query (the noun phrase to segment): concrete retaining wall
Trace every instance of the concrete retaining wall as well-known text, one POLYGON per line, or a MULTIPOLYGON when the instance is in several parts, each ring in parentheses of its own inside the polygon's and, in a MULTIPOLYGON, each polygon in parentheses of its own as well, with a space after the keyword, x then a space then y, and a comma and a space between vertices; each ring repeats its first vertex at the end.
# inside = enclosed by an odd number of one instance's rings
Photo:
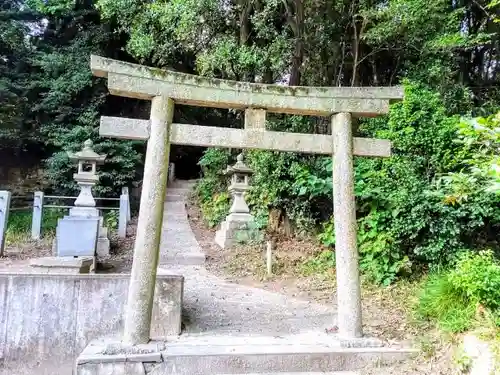
MULTIPOLYGON (((73 360, 85 347, 90 340, 98 337, 121 334, 123 324, 123 313, 128 291, 129 275, 120 274, 84 275, 24 274, 0 273, 0 358, 4 363, 13 362, 44 362, 51 359, 61 361, 64 357, 73 360)), ((183 285, 183 276, 159 274, 157 280, 151 333, 152 337, 162 337, 180 334, 183 285)))

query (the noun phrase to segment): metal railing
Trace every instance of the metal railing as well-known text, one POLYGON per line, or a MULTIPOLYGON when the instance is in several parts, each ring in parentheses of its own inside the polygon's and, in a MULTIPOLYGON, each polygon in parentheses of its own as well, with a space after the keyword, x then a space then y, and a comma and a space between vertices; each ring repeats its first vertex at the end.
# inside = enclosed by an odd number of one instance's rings
MULTIPOLYGON (((37 240, 42 237, 42 226, 44 209, 69 209, 75 207, 71 205, 48 204, 44 202, 47 200, 54 200, 77 199, 76 196, 45 195, 43 191, 37 191, 33 193, 32 205, 17 207, 11 207, 11 201, 14 199, 26 199, 26 196, 12 196, 9 191, 0 191, 0 256, 3 256, 5 241, 5 236, 8 222, 9 212, 11 211, 32 209, 31 239, 37 240)), ((127 226, 131 219, 130 200, 128 188, 124 187, 119 198, 101 197, 93 198, 97 201, 112 201, 119 202, 119 207, 107 206, 103 206, 95 207, 99 210, 104 211, 108 210, 113 211, 118 211, 118 236, 125 239, 127 226)))

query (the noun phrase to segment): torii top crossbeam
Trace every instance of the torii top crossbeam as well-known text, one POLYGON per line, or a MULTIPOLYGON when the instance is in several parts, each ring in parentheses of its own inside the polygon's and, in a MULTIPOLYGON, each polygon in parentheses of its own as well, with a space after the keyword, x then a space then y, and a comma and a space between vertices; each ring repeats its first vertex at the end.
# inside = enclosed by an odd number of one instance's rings
POLYGON ((91 68, 94 75, 108 78, 108 87, 111 94, 128 97, 144 99, 151 99, 156 96, 166 96, 172 99, 177 103, 198 106, 225 108, 262 108, 272 112, 307 115, 318 115, 325 116, 341 112, 347 112, 357 116, 373 116, 383 114, 388 112, 390 100, 403 99, 403 88, 398 86, 390 87, 298 87, 240 82, 228 80, 214 79, 138 65, 92 55, 91 60, 91 68))

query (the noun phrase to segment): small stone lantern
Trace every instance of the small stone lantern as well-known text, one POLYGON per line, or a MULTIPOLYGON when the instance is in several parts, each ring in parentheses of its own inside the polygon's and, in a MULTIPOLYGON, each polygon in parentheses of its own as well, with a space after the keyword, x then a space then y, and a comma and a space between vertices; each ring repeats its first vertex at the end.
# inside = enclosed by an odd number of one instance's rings
POLYGON ((76 207, 95 207, 95 201, 92 194, 92 187, 99 181, 99 177, 96 173, 96 166, 103 163, 107 155, 100 155, 95 152, 92 147, 94 145, 90 139, 84 142, 84 148, 80 151, 75 153, 67 152, 70 159, 77 162, 78 166, 78 171, 73 176, 74 179, 80 187, 80 192, 78 197, 74 203, 76 207))
POLYGON ((230 210, 230 214, 251 214, 244 197, 245 192, 249 190, 250 186, 250 176, 254 173, 243 161, 243 155, 239 154, 237 157, 237 162, 233 166, 229 166, 224 174, 231 176, 231 183, 228 189, 234 199, 230 210))
POLYGON ((231 194, 233 199, 229 214, 221 225, 220 229, 216 233, 215 242, 224 249, 233 245, 236 239, 236 233, 250 230, 249 225, 254 219, 245 200, 244 196, 245 192, 249 190, 250 186, 250 177, 254 172, 244 163, 242 154, 237 156, 237 161, 234 165, 227 168, 225 174, 231 177, 231 182, 228 190, 231 194))

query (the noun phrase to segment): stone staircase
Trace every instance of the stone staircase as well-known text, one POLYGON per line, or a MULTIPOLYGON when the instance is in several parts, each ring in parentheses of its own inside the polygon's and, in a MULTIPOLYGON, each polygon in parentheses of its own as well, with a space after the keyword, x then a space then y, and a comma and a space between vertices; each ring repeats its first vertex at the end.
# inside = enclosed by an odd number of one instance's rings
POLYGON ((162 232, 160 265, 185 265, 203 265, 205 262, 205 255, 195 239, 187 218, 185 204, 190 193, 196 181, 178 181, 170 184, 167 188, 167 193, 165 199, 164 218, 162 232))

